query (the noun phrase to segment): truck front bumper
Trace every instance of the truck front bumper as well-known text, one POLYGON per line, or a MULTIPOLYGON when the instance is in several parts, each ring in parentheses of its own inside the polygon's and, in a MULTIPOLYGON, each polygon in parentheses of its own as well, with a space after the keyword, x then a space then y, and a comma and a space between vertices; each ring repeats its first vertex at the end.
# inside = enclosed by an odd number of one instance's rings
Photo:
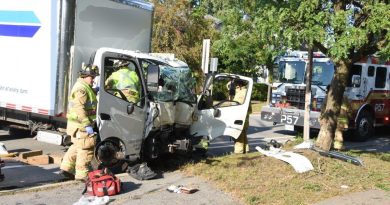
MULTIPOLYGON (((293 126, 303 127, 304 123, 304 116, 305 110, 286 108, 271 107, 269 106, 263 106, 261 112, 261 118, 262 120, 272 122, 276 124, 292 125, 293 126)), ((320 112, 314 111, 310 111, 310 128, 319 129, 320 129, 319 116, 320 118, 320 112)))

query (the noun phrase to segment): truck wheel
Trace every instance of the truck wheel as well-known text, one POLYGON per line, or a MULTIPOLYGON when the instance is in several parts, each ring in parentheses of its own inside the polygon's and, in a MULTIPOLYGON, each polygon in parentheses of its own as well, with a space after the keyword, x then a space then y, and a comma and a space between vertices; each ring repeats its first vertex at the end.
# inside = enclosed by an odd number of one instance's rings
POLYGON ((116 159, 117 153, 121 152, 120 143, 118 143, 112 140, 107 140, 100 142, 96 145, 93 159, 91 163, 93 170, 100 169, 103 167, 106 167, 110 169, 114 174, 122 173, 126 171, 128 166, 128 163, 124 160, 116 159), (101 160, 98 160, 98 154, 103 155, 99 157, 105 159, 103 163, 101 160))
POLYGON ((374 129, 373 124, 373 119, 369 112, 365 110, 359 115, 359 116, 357 120, 356 128, 354 137, 351 137, 351 140, 358 141, 365 141, 371 137, 373 136, 374 129))

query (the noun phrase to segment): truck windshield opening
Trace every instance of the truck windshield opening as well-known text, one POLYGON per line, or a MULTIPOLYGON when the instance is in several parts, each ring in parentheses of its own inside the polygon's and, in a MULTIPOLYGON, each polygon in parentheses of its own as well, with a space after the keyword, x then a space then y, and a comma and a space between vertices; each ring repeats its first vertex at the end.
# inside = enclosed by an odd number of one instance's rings
POLYGON ((278 78, 276 78, 277 81, 283 83, 293 83, 298 84, 303 83, 305 70, 306 63, 303 61, 283 61, 279 63, 278 70, 279 68, 278 74, 279 74, 278 78))
POLYGON ((325 62, 314 62, 313 64, 312 81, 311 81, 313 85, 316 85, 325 86, 329 85, 333 77, 334 71, 334 67, 333 63, 325 62))

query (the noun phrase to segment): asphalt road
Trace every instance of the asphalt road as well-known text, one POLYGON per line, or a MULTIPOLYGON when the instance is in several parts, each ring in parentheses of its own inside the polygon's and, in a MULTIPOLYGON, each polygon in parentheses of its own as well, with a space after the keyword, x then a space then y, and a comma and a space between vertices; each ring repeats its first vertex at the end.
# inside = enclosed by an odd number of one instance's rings
MULTIPOLYGON (((192 205, 215 204, 241 204, 235 198, 219 190, 211 183, 195 177, 189 177, 184 175, 178 171, 170 170, 163 173, 156 179, 148 181, 139 181, 125 174, 118 175, 124 183, 124 191, 122 194, 112 197, 110 204, 185 204, 192 205), (192 194, 182 194, 172 193, 165 190, 171 185, 182 185, 199 189, 199 191, 192 194)), ((59 170, 58 165, 54 164, 39 166, 32 166, 7 159, 6 166, 2 170, 5 175, 5 181, 0 182, 0 204, 72 204, 78 201, 84 188, 82 184, 73 181, 67 182, 55 183, 56 180, 60 179, 58 175, 59 170)), ((254 147, 265 143, 273 139, 283 143, 288 140, 293 140, 296 132, 285 131, 281 125, 274 126, 270 123, 264 122, 260 120, 260 115, 253 113, 250 117, 250 126, 248 130, 248 139, 251 151, 255 151, 254 147)), ((42 149, 45 154, 64 154, 65 150, 64 147, 37 141, 24 135, 9 136, 6 131, 0 131, 0 142, 4 143, 10 152, 16 152, 42 149)), ((380 152, 390 150, 390 141, 388 131, 384 129, 377 133, 378 137, 365 143, 346 143, 348 149, 358 149, 366 151, 376 151, 380 152)), ((228 138, 223 137, 211 142, 207 156, 216 156, 230 154, 233 150, 233 142, 228 138)))

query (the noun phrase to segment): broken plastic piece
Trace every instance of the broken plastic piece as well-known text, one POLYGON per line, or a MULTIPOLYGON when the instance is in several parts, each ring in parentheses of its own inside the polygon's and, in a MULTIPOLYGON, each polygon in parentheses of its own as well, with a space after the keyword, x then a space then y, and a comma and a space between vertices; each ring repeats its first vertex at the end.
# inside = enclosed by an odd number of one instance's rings
POLYGON ((312 141, 305 141, 295 146, 294 145, 294 149, 311 149, 314 145, 312 141))
POLYGON ((310 161, 304 156, 296 153, 290 152, 275 148, 271 147, 269 151, 263 149, 258 146, 256 146, 256 150, 257 150, 261 153, 267 156, 273 157, 280 160, 284 161, 292 165, 296 172, 301 173, 308 171, 315 169, 314 168, 310 161))

